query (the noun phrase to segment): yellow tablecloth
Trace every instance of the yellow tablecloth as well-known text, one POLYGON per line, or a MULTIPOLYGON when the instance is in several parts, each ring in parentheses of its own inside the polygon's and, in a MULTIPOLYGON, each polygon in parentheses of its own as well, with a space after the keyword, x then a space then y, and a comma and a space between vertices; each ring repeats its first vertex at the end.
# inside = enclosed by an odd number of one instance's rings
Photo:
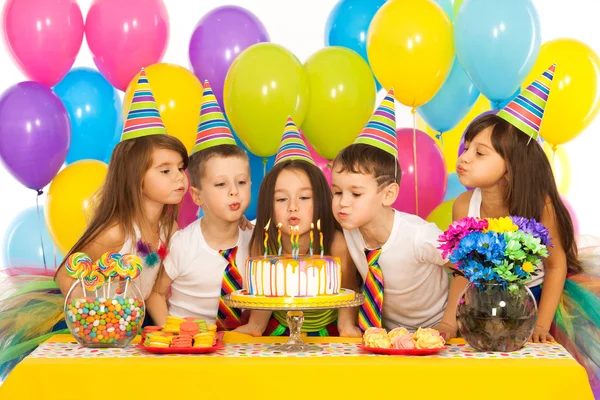
MULTIPOLYGON (((200 356, 179 356, 106 358, 59 358, 27 357, 14 369, 0 389, 0 399, 12 400, 16 399, 106 400, 112 398, 126 399, 143 398, 177 400, 183 395, 198 399, 208 395, 213 399, 239 397, 243 399, 266 398, 296 399, 353 399, 364 398, 399 399, 410 396, 416 399, 545 399, 575 399, 580 400, 593 399, 584 369, 573 358, 474 358, 435 358, 366 355, 313 357, 256 357, 200 356)), ((228 332, 224 338, 224 344, 265 343, 281 342, 282 338, 255 338, 228 332)), ((346 338, 306 338, 307 343, 359 343, 359 340, 346 338)), ((66 343, 74 340, 69 335, 56 335, 47 342, 66 343)))

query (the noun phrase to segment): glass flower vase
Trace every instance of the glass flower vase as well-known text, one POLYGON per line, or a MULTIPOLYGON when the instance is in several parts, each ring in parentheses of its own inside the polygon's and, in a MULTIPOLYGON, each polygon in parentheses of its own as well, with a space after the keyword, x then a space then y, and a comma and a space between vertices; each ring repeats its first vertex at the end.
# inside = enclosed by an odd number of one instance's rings
POLYGON ((457 310, 457 323, 461 335, 470 346, 480 351, 506 352, 515 351, 521 349, 531 336, 537 320, 537 305, 534 297, 529 288, 522 284, 512 284, 507 287, 500 284, 484 284, 477 285, 471 284, 466 286, 459 299, 457 310))
POLYGON ((141 330, 145 314, 145 304, 140 290, 134 281, 113 278, 94 291, 85 290, 80 279, 74 282, 65 300, 64 310, 66 323, 72 335, 82 346, 99 348, 126 347, 141 330))

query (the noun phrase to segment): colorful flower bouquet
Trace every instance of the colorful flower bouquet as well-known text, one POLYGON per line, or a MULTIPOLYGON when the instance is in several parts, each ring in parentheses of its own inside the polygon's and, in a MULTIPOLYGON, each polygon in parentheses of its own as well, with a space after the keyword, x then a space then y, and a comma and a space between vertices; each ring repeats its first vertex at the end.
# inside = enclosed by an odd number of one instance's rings
POLYGON ((467 217, 452 224, 439 239, 443 256, 452 262, 457 273, 468 279, 470 283, 462 293, 457 310, 457 322, 461 334, 472 347, 484 351, 512 351, 521 348, 529 338, 534 327, 537 317, 537 306, 530 290, 525 286, 538 272, 538 266, 544 257, 548 256, 548 248, 551 244, 548 230, 535 220, 521 217, 508 217, 496 219, 482 219, 467 217))

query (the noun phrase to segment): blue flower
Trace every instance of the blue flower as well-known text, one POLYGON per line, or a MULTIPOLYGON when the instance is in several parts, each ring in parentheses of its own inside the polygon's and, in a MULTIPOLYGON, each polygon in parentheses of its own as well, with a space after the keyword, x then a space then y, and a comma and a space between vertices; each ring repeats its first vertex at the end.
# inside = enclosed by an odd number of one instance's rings
POLYGON ((503 235, 499 235, 495 232, 489 231, 486 233, 481 233, 477 239, 477 252, 485 257, 485 260, 497 265, 501 264, 504 258, 504 254, 506 245, 503 235))

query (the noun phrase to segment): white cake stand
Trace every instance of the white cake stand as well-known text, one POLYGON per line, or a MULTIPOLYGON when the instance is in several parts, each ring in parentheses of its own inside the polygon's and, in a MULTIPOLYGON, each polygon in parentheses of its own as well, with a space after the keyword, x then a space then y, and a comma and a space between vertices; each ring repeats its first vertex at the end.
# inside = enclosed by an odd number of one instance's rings
POLYGON ((261 302, 259 296, 247 296, 249 299, 245 301, 240 300, 238 295, 234 301, 229 294, 224 297, 224 301, 228 306, 236 308, 254 310, 287 311, 287 316, 286 318, 290 332, 289 338, 285 344, 278 344, 269 347, 269 350, 275 352, 291 352, 289 353, 319 351, 323 349, 320 346, 307 344, 302 340, 301 333, 301 329, 304 319, 304 311, 322 310, 355 307, 362 305, 364 301, 364 295, 359 293, 355 293, 348 289, 342 289, 342 293, 339 295, 324 296, 323 298, 312 298, 309 304, 305 298, 298 298, 298 302, 294 302, 294 298, 286 297, 281 297, 281 302, 277 302, 277 298, 264 298, 265 302, 261 302), (348 293, 354 293, 353 299, 348 300, 348 293))

